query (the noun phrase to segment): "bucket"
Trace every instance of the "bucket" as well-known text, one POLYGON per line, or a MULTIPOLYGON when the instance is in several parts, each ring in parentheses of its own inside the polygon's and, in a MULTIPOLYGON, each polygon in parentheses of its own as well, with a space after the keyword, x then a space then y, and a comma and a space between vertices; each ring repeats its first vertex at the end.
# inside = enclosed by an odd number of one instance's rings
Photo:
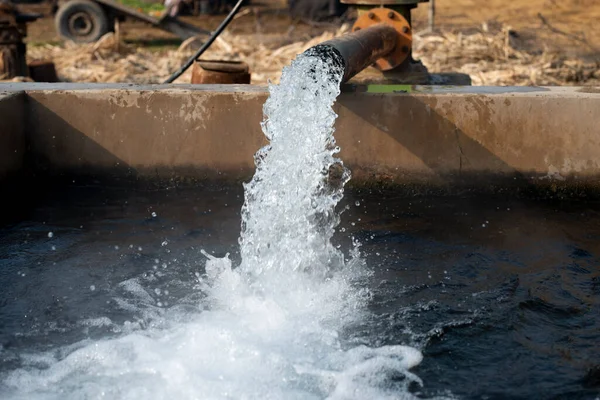
POLYGON ((191 84, 249 84, 251 79, 251 75, 249 71, 249 67, 246 63, 238 61, 199 60, 196 60, 193 66, 191 84))

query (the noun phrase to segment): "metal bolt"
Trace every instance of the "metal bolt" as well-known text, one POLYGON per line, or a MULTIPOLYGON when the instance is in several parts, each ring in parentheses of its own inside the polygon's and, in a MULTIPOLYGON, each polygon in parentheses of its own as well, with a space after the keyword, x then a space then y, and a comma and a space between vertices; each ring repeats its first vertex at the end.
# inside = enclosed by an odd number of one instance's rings
POLYGON ((393 19, 394 19, 395 15, 393 11, 389 11, 388 14, 388 18, 393 19))
POLYGON ((369 12, 368 14, 368 18, 370 19, 374 19, 375 18, 375 14, 373 12, 369 12))
POLYGON ((401 50, 402 50, 403 53, 408 53, 409 51, 409 50, 408 46, 402 46, 401 50))
POLYGON ((409 28, 408 26, 404 26, 402 29, 402 32, 406 34, 409 32, 409 28))

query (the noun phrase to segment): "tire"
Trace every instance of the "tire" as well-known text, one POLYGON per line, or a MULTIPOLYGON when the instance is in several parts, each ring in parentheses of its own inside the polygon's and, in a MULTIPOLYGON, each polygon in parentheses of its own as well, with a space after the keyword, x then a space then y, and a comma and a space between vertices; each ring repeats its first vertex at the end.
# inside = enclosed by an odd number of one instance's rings
POLYGON ((107 16, 103 9, 98 4, 88 0, 72 0, 60 6, 55 16, 55 24, 57 32, 65 39, 73 41, 77 43, 90 43, 96 41, 109 31, 109 21, 107 16))

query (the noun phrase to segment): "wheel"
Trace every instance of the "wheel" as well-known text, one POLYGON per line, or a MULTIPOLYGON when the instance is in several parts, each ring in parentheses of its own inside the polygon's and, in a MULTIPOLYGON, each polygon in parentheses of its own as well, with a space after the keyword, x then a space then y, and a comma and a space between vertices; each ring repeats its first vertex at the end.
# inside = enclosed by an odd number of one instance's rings
POLYGON ((72 0, 60 6, 55 16, 55 23, 58 33, 64 38, 79 43, 88 43, 96 41, 109 31, 109 23, 107 15, 102 8, 98 4, 88 0, 72 0))

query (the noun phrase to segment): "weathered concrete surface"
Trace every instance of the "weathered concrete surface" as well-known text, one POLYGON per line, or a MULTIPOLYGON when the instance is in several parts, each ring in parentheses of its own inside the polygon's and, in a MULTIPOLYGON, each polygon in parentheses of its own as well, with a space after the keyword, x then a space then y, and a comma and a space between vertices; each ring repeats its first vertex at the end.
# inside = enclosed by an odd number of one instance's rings
POLYGON ((101 91, 52 91, 30 92, 28 101, 30 146, 41 168, 78 172, 112 169, 124 171, 137 176, 162 176, 188 175, 193 177, 238 178, 247 176, 254 169, 253 153, 265 143, 259 126, 265 94, 248 92, 195 92, 183 89, 158 91, 105 89, 101 91))
MULTIPOLYGON (((377 94, 362 92, 360 88, 343 93, 335 107, 340 116, 336 124, 336 137, 342 149, 341 156, 353 172, 354 182, 383 181, 398 183, 454 184, 498 181, 520 183, 573 183, 600 186, 600 94, 589 88, 493 88, 413 87, 411 93, 377 94)), ((253 173, 253 154, 265 142, 259 124, 262 118, 262 107, 267 95, 264 88, 249 86, 164 86, 36 84, 16 84, 4 90, 23 90, 27 91, 29 145, 39 167, 51 171, 74 173, 90 171, 127 172, 136 176, 185 176, 230 179, 246 178, 253 173)))
POLYGON ((524 179, 563 181, 569 177, 597 185, 600 181, 600 95, 585 95, 577 91, 556 90, 547 92, 469 93, 452 93, 405 95, 389 95, 348 94, 339 101, 338 139, 344 150, 343 158, 350 164, 360 165, 355 174, 383 175, 395 180, 449 182, 493 175, 524 179))
POLYGON ((3 92, 0 86, 0 181, 4 180, 22 169, 25 151, 24 112, 24 94, 17 92, 3 92))

